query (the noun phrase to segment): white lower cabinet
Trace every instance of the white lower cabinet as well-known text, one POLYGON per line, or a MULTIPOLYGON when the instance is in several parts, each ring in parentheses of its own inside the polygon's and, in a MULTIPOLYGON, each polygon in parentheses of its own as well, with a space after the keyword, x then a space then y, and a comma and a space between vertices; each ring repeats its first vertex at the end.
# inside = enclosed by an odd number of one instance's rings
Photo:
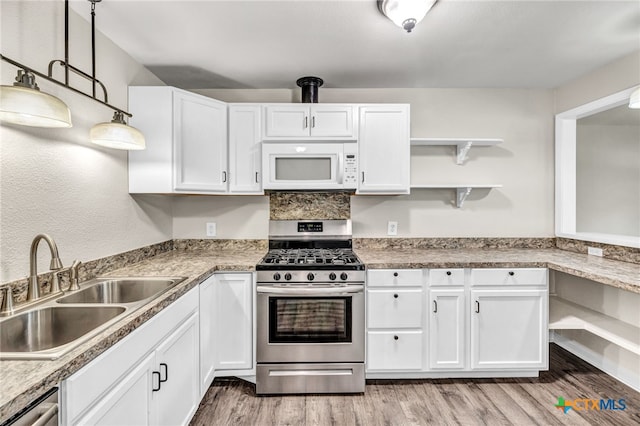
POLYGON ((539 371, 548 369, 548 274, 545 268, 520 268, 407 270, 367 270, 367 340, 366 371, 369 378, 448 377, 535 376, 539 371))
POLYGON ((215 276, 211 276, 199 285, 199 309, 200 331, 200 394, 202 398, 215 378, 215 369, 217 344, 214 331, 216 323, 215 311, 213 308, 215 305, 216 297, 215 276))
POLYGON ((76 373, 61 383, 61 423, 71 425, 158 425, 167 424, 176 425, 187 424, 197 409, 200 400, 199 387, 199 362, 198 289, 194 288, 76 373))
POLYGON ((428 336, 429 348, 429 365, 431 369, 463 369, 467 366, 465 360, 466 338, 465 328, 466 320, 466 302, 464 287, 455 289, 431 289, 429 293, 429 332, 428 336))
POLYGON ((470 291, 473 304, 473 312, 471 316, 471 361, 473 369, 546 369, 548 365, 547 294, 546 290, 474 290, 470 291))

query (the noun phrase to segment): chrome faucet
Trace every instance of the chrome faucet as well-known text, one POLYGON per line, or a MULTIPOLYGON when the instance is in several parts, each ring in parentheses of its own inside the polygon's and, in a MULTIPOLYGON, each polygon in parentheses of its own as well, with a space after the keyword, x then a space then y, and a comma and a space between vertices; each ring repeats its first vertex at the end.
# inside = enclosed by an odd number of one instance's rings
POLYGON ((61 269, 63 266, 59 256, 57 246, 53 239, 48 234, 39 234, 33 239, 30 250, 30 274, 28 282, 27 301, 34 301, 40 298, 40 290, 37 277, 37 248, 40 240, 44 239, 48 245, 52 256, 50 265, 50 269, 55 271, 61 269))

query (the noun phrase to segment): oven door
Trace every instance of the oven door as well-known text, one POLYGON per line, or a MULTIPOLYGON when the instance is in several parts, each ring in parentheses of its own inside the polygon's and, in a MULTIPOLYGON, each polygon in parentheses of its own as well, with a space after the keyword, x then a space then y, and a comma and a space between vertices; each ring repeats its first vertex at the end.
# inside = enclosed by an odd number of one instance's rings
POLYGON ((257 301, 257 363, 325 362, 364 362, 364 293, 362 285, 349 285, 344 287, 316 286, 311 290, 307 285, 303 288, 267 286, 258 285, 257 301))
POLYGON ((343 143, 335 143, 320 144, 315 143, 264 143, 262 148, 263 154, 263 189, 339 189, 344 188, 343 181, 343 143))

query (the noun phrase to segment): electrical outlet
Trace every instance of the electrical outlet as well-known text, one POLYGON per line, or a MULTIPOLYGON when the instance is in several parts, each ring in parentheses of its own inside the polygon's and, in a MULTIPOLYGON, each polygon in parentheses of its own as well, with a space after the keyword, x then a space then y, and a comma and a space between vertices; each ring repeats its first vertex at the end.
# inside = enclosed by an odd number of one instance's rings
POLYGON ((588 255, 598 256, 601 257, 603 256, 603 250, 602 248, 588 247, 588 255))
POLYGON ((398 227, 398 222, 394 221, 388 221, 388 225, 387 234, 391 236, 392 235, 397 235, 398 227))
POLYGON ((215 222, 207 222, 206 225, 206 236, 211 237, 215 237, 217 233, 216 224, 215 222))

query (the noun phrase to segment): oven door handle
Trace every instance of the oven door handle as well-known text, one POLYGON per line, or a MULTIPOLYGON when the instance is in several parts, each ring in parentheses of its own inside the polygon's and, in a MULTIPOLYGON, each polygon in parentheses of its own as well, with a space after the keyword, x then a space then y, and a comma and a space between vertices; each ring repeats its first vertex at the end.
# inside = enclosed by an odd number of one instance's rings
POLYGON ((333 287, 328 287, 312 288, 306 287, 304 288, 288 287, 257 286, 257 292, 263 294, 292 295, 321 295, 326 296, 341 295, 357 293, 361 293, 365 290, 363 285, 345 285, 347 286, 333 287))

